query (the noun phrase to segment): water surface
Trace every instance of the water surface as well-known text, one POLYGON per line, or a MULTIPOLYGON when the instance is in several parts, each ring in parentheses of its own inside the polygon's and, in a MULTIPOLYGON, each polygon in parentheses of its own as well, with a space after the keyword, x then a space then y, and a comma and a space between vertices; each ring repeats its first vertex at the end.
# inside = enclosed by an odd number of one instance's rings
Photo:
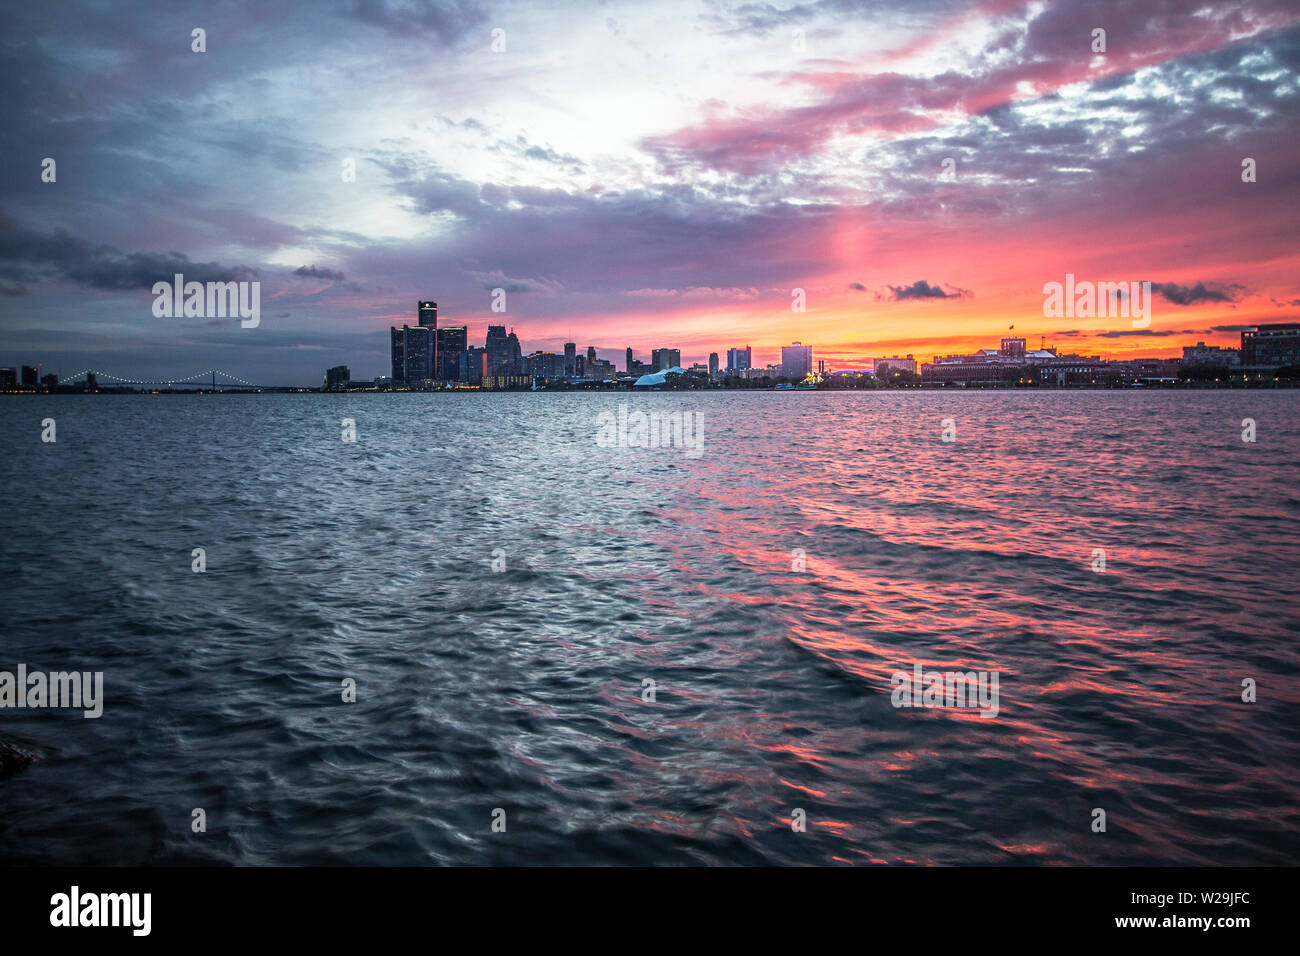
POLYGON ((0 710, 0 735, 39 750, 42 760, 0 782, 0 860, 24 863, 548 863, 1295 864, 1300 854, 1299 598, 1300 392, 1068 392, 1052 393, 742 393, 0 397, 0 466, 5 498, 0 541, 0 670, 103 670, 107 701, 98 721, 64 711, 0 710), (889 675, 919 661, 928 668, 1000 672, 1000 715, 892 707, 889 675), (704 418, 704 451, 599 448, 595 417, 619 407, 697 412, 704 418), (57 419, 57 443, 39 441, 44 417, 57 419), (207 811, 208 833, 190 832, 193 808, 207 811), (341 441, 341 418, 356 419, 357 442, 341 441), (1242 679, 1257 681, 1258 702, 1241 702, 1242 679), (1107 833, 1092 833, 1093 808, 1107 811, 1107 833), (807 833, 791 832, 793 809, 807 811, 807 833), (191 571, 192 549, 206 549, 207 572, 191 571), (1257 420, 1258 441, 1240 440, 1245 417, 1257 420), (357 681, 357 702, 341 702, 343 679, 357 681), (491 832, 493 808, 506 810, 506 833, 491 832), (943 418, 954 420, 956 442, 940 441, 943 418))

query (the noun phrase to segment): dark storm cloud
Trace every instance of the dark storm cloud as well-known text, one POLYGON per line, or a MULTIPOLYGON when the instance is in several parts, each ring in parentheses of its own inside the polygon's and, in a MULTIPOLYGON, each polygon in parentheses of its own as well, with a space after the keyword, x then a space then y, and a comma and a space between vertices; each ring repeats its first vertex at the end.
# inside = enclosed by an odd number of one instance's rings
POLYGON ((10 276, 32 283, 48 278, 64 279, 86 287, 109 291, 130 291, 150 288, 158 281, 170 281, 176 273, 184 274, 186 281, 240 281, 258 279, 261 270, 247 266, 195 261, 180 252, 156 253, 122 252, 107 245, 92 243, 61 230, 46 234, 22 228, 0 210, 0 264, 10 276))
POLYGON ((908 286, 889 286, 892 301, 900 301, 922 299, 932 299, 961 298, 970 295, 969 291, 949 286, 952 292, 945 292, 943 288, 938 285, 930 285, 924 280, 919 280, 908 286))
POLYGON ((1229 303, 1239 301, 1245 293, 1245 287, 1238 284, 1223 285, 1214 283, 1197 282, 1193 285, 1181 285, 1170 282, 1152 282, 1152 290, 1170 303, 1181 306, 1186 306, 1207 303, 1229 303))

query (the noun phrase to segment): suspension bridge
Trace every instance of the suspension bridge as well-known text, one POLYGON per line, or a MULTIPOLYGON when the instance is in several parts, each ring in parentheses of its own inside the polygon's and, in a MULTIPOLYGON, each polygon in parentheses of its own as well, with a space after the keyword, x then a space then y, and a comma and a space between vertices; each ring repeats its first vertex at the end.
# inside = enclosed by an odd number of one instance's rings
POLYGON ((114 385, 141 386, 158 386, 173 387, 179 385, 192 385, 201 387, 208 383, 213 390, 223 387, 228 388, 266 388, 267 386, 257 385, 225 371, 213 369, 205 370, 185 377, 165 378, 154 380, 143 380, 136 378, 129 378, 99 370, 85 369, 66 378, 60 378, 60 384, 69 384, 80 379, 85 380, 92 374, 96 381, 114 385), (218 382, 218 376, 224 380, 218 382))

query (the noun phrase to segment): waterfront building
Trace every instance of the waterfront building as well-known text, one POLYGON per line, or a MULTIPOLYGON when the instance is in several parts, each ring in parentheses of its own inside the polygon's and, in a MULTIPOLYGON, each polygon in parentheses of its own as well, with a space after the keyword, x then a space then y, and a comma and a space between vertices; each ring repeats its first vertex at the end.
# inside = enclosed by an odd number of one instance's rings
POLYGON ((443 381, 454 381, 459 379, 459 363, 460 357, 467 347, 467 326, 437 328, 435 334, 437 363, 434 377, 443 381))
POLYGON ((411 388, 424 388, 434 377, 433 361, 436 348, 435 329, 431 327, 412 327, 404 325, 402 329, 404 364, 402 381, 411 388))
POLYGON ((391 326, 390 331, 391 369, 391 378, 394 383, 403 383, 405 379, 405 338, 402 330, 391 326))
POLYGON ((1241 342, 1240 365, 1252 367, 1277 367, 1293 365, 1300 365, 1300 323, 1284 323, 1260 324, 1256 329, 1241 331, 1241 342))
POLYGON ((340 365, 328 369, 325 373, 323 387, 325 391, 337 391, 346 389, 350 381, 350 371, 348 366, 340 365))
POLYGON ((893 356, 874 359, 872 363, 872 374, 875 374, 875 370, 882 366, 886 366, 892 371, 907 371, 915 374, 918 370, 917 363, 912 354, 905 356, 893 356))
POLYGON ((780 376, 798 379, 806 378, 812 371, 812 347, 803 345, 796 341, 790 346, 782 347, 781 351, 780 376))
POLYGON ((1194 346, 1183 346, 1183 366, 1196 365, 1206 365, 1234 367, 1241 365, 1241 353, 1236 349, 1227 349, 1216 346, 1208 346, 1203 342, 1199 342, 1194 346))
POLYGON ((457 380, 472 385, 480 385, 486 374, 487 364, 487 348, 468 346, 458 357, 457 380))

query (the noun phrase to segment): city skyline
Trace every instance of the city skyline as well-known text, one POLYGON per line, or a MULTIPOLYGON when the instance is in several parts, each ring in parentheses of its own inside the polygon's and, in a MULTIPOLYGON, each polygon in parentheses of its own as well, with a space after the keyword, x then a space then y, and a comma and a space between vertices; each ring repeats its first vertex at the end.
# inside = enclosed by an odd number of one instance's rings
POLYGON ((1118 4, 883 4, 858 13, 826 2, 782 9, 741 4, 575 5, 565 10, 469 3, 329 5, 310 18, 292 4, 252 18, 237 6, 194 16, 184 11, 17 10, 3 54, 8 149, 0 198, 0 362, 127 369, 141 375, 188 367, 236 368, 256 381, 303 383, 340 361, 377 374, 387 364, 382 331, 409 318, 409 303, 435 287, 444 311, 481 341, 488 324, 512 325, 532 348, 557 349, 573 335, 613 362, 624 349, 679 348, 688 363, 745 342, 765 361, 795 340, 815 343, 820 357, 846 367, 877 355, 971 352, 1012 324, 1069 351, 1110 356, 1171 356, 1197 341, 1232 346, 1242 327, 1300 317, 1300 219, 1290 162, 1300 127, 1300 11, 1269 1, 1216 10, 1177 2, 1149 12, 1118 4), (262 317, 255 328, 222 318, 159 318, 150 311, 152 284, 181 272, 200 280, 261 282, 262 317), (1091 281, 1151 282, 1149 327, 1105 317, 1046 317, 1043 287, 1070 274, 1091 281))

